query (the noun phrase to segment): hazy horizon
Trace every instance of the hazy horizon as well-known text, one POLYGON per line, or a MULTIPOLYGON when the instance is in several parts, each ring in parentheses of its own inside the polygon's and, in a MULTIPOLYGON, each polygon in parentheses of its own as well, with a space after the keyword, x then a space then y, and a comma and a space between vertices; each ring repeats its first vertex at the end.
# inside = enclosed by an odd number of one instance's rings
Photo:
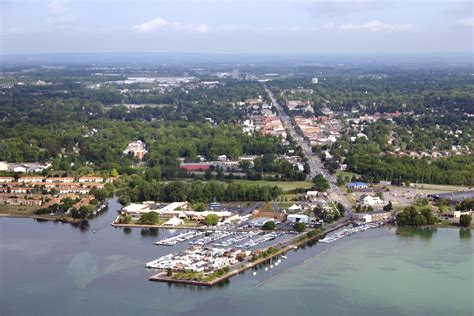
POLYGON ((444 54, 460 53, 473 54, 473 5, 471 1, 459 0, 450 1, 432 0, 307 0, 291 1, 287 0, 233 1, 199 0, 195 1, 161 1, 141 0, 130 2, 119 0, 110 1, 80 0, 0 0, 1 16, 1 55, 32 54, 80 53, 198 53, 285 55, 296 54, 444 54))

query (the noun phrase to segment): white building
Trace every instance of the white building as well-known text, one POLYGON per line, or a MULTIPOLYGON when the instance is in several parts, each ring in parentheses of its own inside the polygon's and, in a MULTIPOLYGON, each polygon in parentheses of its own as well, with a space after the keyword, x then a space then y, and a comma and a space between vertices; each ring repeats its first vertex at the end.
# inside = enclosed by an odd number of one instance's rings
POLYGON ((372 196, 364 195, 362 196, 361 197, 360 202, 365 205, 372 206, 383 204, 384 204, 384 202, 381 198, 377 196, 372 196))
POLYGON ((311 84, 318 84, 319 80, 317 77, 313 77, 315 78, 312 78, 311 82, 313 83, 311 84))
POLYGON ((287 216, 287 221, 291 223, 301 222, 305 224, 306 224, 309 222, 309 218, 307 215, 301 214, 291 214, 287 216))

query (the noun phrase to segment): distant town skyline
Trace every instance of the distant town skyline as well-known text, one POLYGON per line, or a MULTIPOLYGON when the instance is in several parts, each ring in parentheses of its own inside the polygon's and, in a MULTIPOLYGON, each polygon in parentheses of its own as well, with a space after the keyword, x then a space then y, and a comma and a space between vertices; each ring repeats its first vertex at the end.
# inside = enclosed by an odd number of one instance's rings
POLYGON ((248 54, 277 54, 384 53, 473 53, 473 5, 471 1, 401 0, 348 0, 252 1, 248 0, 236 1, 201 0, 191 1, 161 1, 141 0, 133 1, 55 0, 51 1, 35 0, 0 0, 1 21, 0 54, 72 53, 123 52, 243 53, 248 54))

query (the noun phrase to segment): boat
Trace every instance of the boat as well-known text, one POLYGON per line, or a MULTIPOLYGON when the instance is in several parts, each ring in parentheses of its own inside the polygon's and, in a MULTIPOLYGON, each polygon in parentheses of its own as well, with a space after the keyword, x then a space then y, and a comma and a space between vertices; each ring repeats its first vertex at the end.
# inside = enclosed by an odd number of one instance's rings
POLYGON ((281 258, 286 259, 287 259, 287 256, 283 255, 282 254, 281 258))

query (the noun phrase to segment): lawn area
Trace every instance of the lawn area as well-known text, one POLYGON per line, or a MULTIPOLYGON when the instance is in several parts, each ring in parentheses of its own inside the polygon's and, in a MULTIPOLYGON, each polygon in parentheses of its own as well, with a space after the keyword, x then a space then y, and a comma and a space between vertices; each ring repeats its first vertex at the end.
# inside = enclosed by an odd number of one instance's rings
POLYGON ((344 176, 345 177, 347 177, 352 178, 354 176, 359 177, 359 175, 358 174, 344 171, 337 170, 339 171, 336 171, 336 176, 340 174, 344 176))
POLYGON ((298 188, 311 189, 312 185, 312 183, 311 182, 303 181, 295 181, 291 182, 279 181, 255 180, 257 181, 251 180, 233 180, 234 183, 237 183, 250 185, 271 186, 277 186, 283 190, 284 192, 288 192, 298 188))
POLYGON ((34 215, 34 211, 40 208, 41 207, 33 206, 26 206, 6 205, 0 205, 0 214, 24 215, 34 215))

